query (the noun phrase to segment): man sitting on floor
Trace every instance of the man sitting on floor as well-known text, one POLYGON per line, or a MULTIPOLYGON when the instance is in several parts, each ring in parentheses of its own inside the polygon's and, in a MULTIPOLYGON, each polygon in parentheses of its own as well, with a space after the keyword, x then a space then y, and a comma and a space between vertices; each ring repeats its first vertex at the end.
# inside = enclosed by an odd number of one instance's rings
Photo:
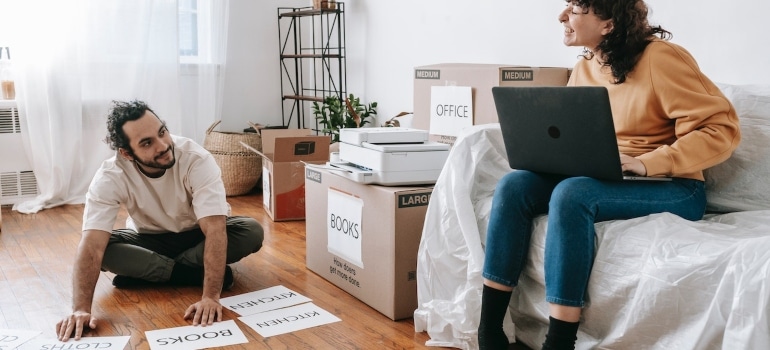
POLYGON ((84 327, 95 328, 97 323, 91 311, 95 287, 101 270, 116 273, 112 284, 119 288, 158 284, 203 286, 201 300, 188 307, 183 318, 193 318, 193 325, 206 325, 222 319, 222 307, 219 301, 221 290, 234 284, 232 270, 227 264, 236 262, 261 249, 264 233, 258 221, 248 217, 230 217, 220 170, 210 153, 190 139, 171 135, 163 121, 142 101, 116 102, 107 118, 108 136, 106 140, 116 152, 115 156, 105 161, 95 175, 87 193, 83 219, 83 232, 75 262, 73 276, 73 312, 56 324, 58 339, 65 342, 72 334, 76 340, 81 338, 84 327), (125 229, 112 230, 122 204, 129 214, 125 229))

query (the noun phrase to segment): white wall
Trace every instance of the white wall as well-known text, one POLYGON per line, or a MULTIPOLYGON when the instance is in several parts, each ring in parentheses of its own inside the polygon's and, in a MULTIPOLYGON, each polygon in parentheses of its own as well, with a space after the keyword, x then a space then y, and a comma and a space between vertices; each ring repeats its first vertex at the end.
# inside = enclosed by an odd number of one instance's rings
MULTIPOLYGON (((581 48, 565 48, 561 42, 563 29, 556 16, 563 9, 564 1, 512 0, 347 0, 346 4, 348 91, 361 97, 365 102, 377 101, 380 122, 402 111, 412 111, 413 97, 413 68, 420 65, 451 62, 492 63, 572 67, 581 48)), ((770 11, 770 0, 734 0, 729 3, 715 0, 648 0, 653 24, 660 24, 674 34, 673 42, 683 45, 693 54, 704 72, 715 81, 736 84, 770 84, 770 44, 763 19, 770 11)), ((222 130, 239 130, 247 126, 246 120, 267 124, 281 124, 277 21, 277 6, 306 6, 311 0, 231 0, 225 106, 222 130)))
POLYGON ((225 131, 240 131, 249 126, 247 121, 272 125, 281 124, 280 75, 279 64, 277 7, 298 7, 307 5, 309 0, 230 0, 227 52, 227 62, 225 66, 225 79, 222 121, 218 130, 225 131))

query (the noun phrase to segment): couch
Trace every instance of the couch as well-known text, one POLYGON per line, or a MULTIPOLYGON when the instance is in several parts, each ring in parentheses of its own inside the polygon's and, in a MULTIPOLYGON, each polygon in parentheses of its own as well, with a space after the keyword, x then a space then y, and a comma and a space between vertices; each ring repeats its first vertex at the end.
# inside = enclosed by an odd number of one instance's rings
MULTIPOLYGON (((743 141, 730 159, 706 171, 708 212, 701 221, 691 222, 667 213, 632 219, 596 223, 597 245, 596 256, 587 292, 588 298, 581 320, 577 349, 770 349, 770 86, 717 84, 735 106, 741 121, 743 141)), ((418 307, 414 314, 416 332, 427 332, 430 338, 426 345, 473 349, 478 347, 476 335, 480 310, 484 245, 492 195, 498 179, 509 171, 498 123, 469 127, 458 137, 434 189, 428 209, 418 254, 418 307)), ((543 255, 547 217, 542 215, 535 220, 528 264, 512 297, 504 328, 511 341, 515 339, 533 348, 539 348, 544 339, 548 321, 548 306, 544 299, 543 255)))

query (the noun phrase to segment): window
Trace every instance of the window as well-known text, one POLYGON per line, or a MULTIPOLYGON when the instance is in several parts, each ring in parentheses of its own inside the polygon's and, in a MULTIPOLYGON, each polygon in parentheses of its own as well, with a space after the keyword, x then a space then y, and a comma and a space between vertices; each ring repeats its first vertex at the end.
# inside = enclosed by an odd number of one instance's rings
POLYGON ((197 0, 180 0, 178 4, 179 8, 179 53, 180 57, 198 57, 198 15, 197 0))
POLYGON ((211 0, 179 0, 178 4, 179 44, 179 49, 180 63, 211 63, 210 41, 211 25, 210 10, 212 5, 211 0))

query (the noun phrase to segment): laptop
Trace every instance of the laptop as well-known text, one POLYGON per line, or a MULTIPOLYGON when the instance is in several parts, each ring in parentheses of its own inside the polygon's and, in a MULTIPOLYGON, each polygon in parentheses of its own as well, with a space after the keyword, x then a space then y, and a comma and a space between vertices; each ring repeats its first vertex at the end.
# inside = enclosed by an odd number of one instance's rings
POLYGON ((628 176, 621 171, 620 156, 616 138, 608 92, 606 87, 582 86, 580 87, 493 87, 492 92, 496 107, 510 167, 514 169, 519 169, 570 176, 585 176, 607 180, 639 180, 670 181, 671 178, 664 177, 628 176))

